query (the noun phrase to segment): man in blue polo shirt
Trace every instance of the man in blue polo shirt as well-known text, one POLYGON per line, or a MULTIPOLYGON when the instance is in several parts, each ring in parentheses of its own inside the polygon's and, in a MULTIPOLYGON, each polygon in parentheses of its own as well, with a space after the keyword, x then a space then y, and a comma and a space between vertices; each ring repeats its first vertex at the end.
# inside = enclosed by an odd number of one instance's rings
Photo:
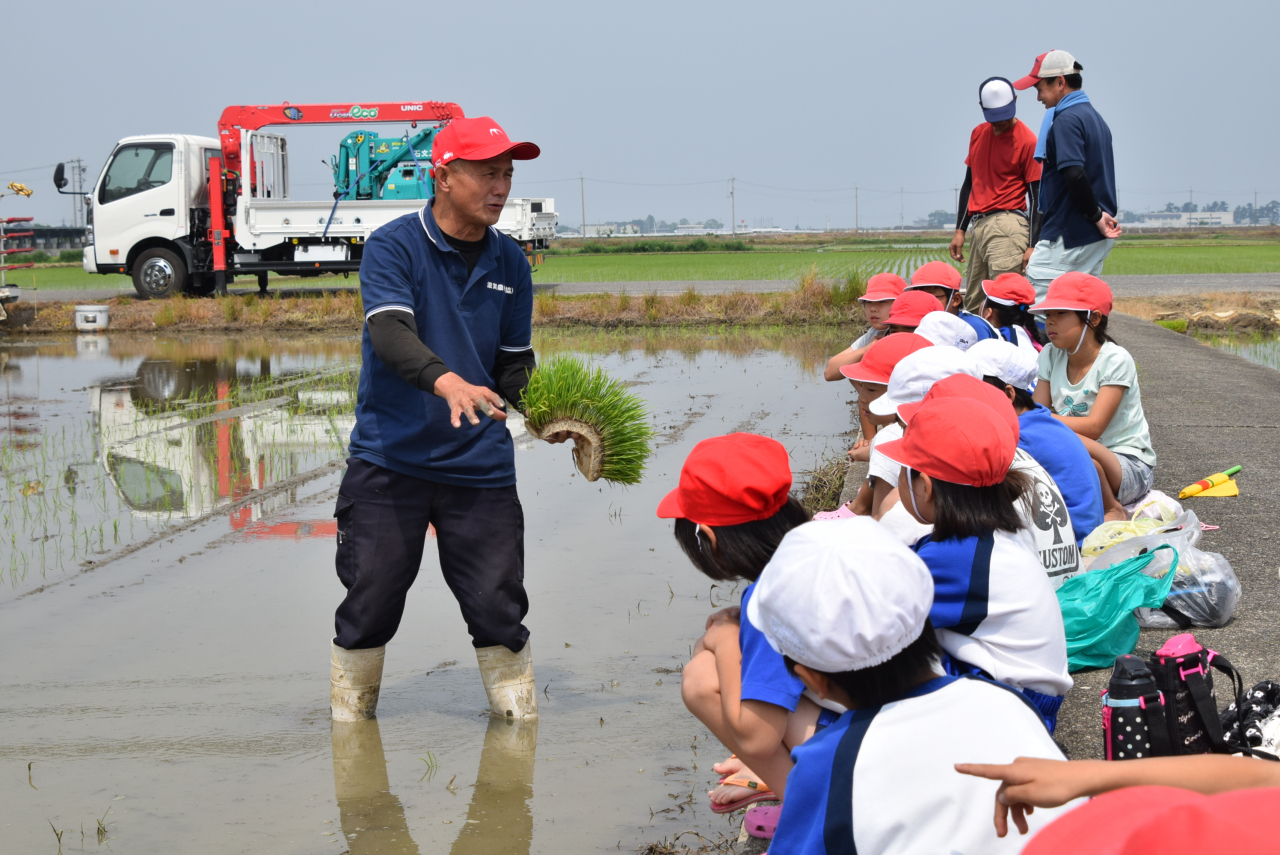
POLYGON ((529 606, 523 583, 523 515, 517 492, 512 438, 505 425, 504 399, 518 404, 535 361, 531 340, 532 284, 529 264, 517 244, 494 228, 510 191, 514 159, 533 159, 541 153, 534 143, 512 142, 492 118, 455 119, 435 137, 432 156, 435 196, 420 211, 399 218, 374 232, 365 245, 360 274, 365 321, 355 426, 335 512, 338 523, 336 570, 348 593, 336 612, 336 635, 332 642, 331 707, 335 721, 362 720, 375 715, 385 647, 396 631, 421 560, 429 524, 435 525, 442 573, 459 604, 475 647, 491 709, 497 715, 520 717, 537 715, 528 629, 521 624, 529 606))
POLYGON ((1039 200, 1042 216, 1039 238, 1029 260, 1025 275, 1036 289, 1039 302, 1045 298, 1050 281, 1071 270, 1100 276, 1105 260, 1121 230, 1113 215, 1118 211, 1111 132, 1082 89, 1081 65, 1067 51, 1053 50, 1037 57, 1030 74, 1014 83, 1014 89, 1037 88, 1037 97, 1047 111, 1038 139, 1035 157, 1043 163, 1039 200))

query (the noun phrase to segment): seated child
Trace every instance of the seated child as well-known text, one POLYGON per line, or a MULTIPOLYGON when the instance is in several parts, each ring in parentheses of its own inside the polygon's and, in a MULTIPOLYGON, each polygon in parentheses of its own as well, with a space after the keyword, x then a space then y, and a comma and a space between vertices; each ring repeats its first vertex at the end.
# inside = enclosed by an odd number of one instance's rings
MULTIPOLYGON (((1055 590, 1067 579, 1083 571, 1073 520, 1058 485, 1042 465, 1020 446, 1015 451, 1011 470, 1018 471, 1029 479, 1028 489, 1016 504, 1022 523, 1022 532, 1037 555, 1055 590)), ((968 375, 955 375, 936 383, 921 403, 902 405, 899 409, 899 419, 909 424, 912 417, 925 403, 942 398, 968 399, 988 406, 1005 421, 1016 440, 1020 440, 1020 422, 1011 403, 1002 390, 968 375)), ((989 339, 985 344, 999 344, 1016 350, 1015 346, 989 339)), ((1084 473, 1091 477, 1093 473, 1087 468, 1084 473)))
POLYGON ((894 273, 885 272, 872 276, 867 282, 866 292, 859 300, 868 328, 866 332, 852 343, 849 348, 830 358, 823 374, 827 381, 836 381, 842 379, 840 368, 860 361, 871 344, 884 337, 888 330, 887 319, 894 302, 902 292, 907 282, 894 273))
POLYGON ((982 343, 969 351, 982 373, 986 382, 1004 391, 1011 401, 1020 425, 1019 446, 1044 467, 1060 490, 1069 513, 1078 546, 1103 520, 1103 502, 1099 479, 1088 452, 1077 435, 1045 407, 1035 402, 1029 390, 1035 385, 1038 372, 1038 355, 1019 346, 995 340, 982 343))
POLYGON ((916 334, 923 336, 936 345, 953 347, 963 351, 968 350, 977 340, 977 336, 972 327, 956 315, 943 311, 936 311, 930 313, 923 318, 916 330, 916 334))
POLYGON ((904 294, 919 290, 934 295, 947 311, 957 316, 970 325, 979 341, 996 337, 998 334, 992 326, 982 318, 963 309, 963 287, 961 273, 945 261, 933 261, 920 266, 912 275, 910 284, 905 287, 904 294))
POLYGON ((936 346, 909 355, 898 362, 891 375, 885 394, 872 402, 869 408, 873 416, 894 418, 894 423, 882 429, 873 443, 868 469, 869 481, 874 489, 871 515, 901 537, 904 542, 910 544, 929 533, 914 517, 903 508, 898 500, 898 481, 900 466, 878 450, 882 445, 901 438, 905 422, 899 416, 899 406, 922 400, 936 382, 957 374, 966 374, 975 379, 979 376, 977 366, 964 352, 952 347, 936 346))
POLYGON ((786 532, 808 521, 808 513, 790 493, 792 478, 787 450, 774 440, 742 432, 701 441, 683 464, 678 487, 661 501, 658 517, 675 519, 674 535, 693 565, 716 582, 745 580, 751 583, 742 594, 742 610, 727 609, 712 615, 682 675, 682 697, 689 710, 741 761, 717 765, 717 771, 729 774, 710 795, 713 811, 726 814, 762 799, 782 798, 791 766, 790 750, 804 741, 821 721, 832 721, 837 715, 802 696, 805 686, 786 670, 781 659, 744 615, 756 580, 786 532))
MULTIPOLYGON (((870 346, 888 334, 888 317, 894 302, 901 293, 906 282, 896 274, 885 272, 871 277, 868 281, 866 291, 859 299, 868 327, 867 331, 851 344, 849 348, 834 356, 827 363, 824 374, 826 381, 835 381, 843 378, 840 368, 861 361, 870 346)), ((874 432, 873 424, 860 417, 861 437, 855 444, 854 449, 866 449, 874 432)))
POLYGON ((907 292, 896 299, 887 319, 889 333, 914 332, 924 316, 931 312, 942 310, 942 304, 932 295, 922 292, 907 292))
POLYGON ((1107 334, 1107 321, 1113 305, 1110 288, 1095 276, 1070 271, 1051 282, 1046 299, 1032 309, 1046 314, 1046 334, 1051 344, 1039 356, 1039 380, 1032 399, 1045 406, 1082 438, 1100 476, 1106 521, 1128 519, 1124 506, 1136 502, 1151 491, 1156 458, 1142 404, 1134 358, 1107 334))
POLYGON ((981 287, 986 297, 981 311, 982 317, 996 329, 1001 339, 1038 355, 1046 341, 1029 309, 1036 296, 1034 287, 1021 275, 1011 272, 999 275, 995 280, 984 280, 981 287))
POLYGON ((1005 417, 975 400, 944 398, 929 401, 912 413, 902 439, 880 446, 881 453, 902 466, 899 488, 902 503, 920 523, 933 525, 933 532, 913 546, 934 578, 935 592, 930 617, 947 658, 943 665, 949 673, 977 673, 1018 689, 1037 708, 1052 731, 1063 696, 1073 683, 1068 673, 1065 634, 1059 603, 1026 534, 1017 503, 1029 488, 1028 476, 1012 468, 1017 440, 1005 417))
MULTIPOLYGON (((1019 755, 1058 760, 1063 758, 1034 709, 1017 693, 982 678, 945 676, 936 669, 942 651, 929 617, 935 586, 923 561, 878 524, 864 517, 802 526, 787 534, 766 568, 744 613, 810 690, 849 709, 838 720, 793 751, 795 764, 770 850, 771 855, 958 853, 962 855, 1017 853, 1023 841, 996 837, 991 808, 997 788, 994 783, 954 772, 956 761, 1010 762, 1019 755)), ((1035 811, 1030 820, 1037 830, 1067 810, 1035 811)))
MULTIPOLYGON (((841 371, 859 391, 860 416, 875 428, 891 425, 895 420, 893 416, 873 416, 869 409, 872 402, 883 394, 892 372, 900 360, 917 351, 932 347, 929 341, 913 333, 897 333, 877 342, 859 363, 842 367, 841 371)), ((872 514, 875 484, 864 484, 858 495, 847 507, 848 514, 872 514)), ((869 455, 870 447, 855 446, 849 453, 852 459, 868 459, 861 456, 864 451, 869 455)), ((871 436, 863 435, 874 443, 874 438, 878 432, 871 436)), ((881 501, 888 489, 881 491, 881 501)))

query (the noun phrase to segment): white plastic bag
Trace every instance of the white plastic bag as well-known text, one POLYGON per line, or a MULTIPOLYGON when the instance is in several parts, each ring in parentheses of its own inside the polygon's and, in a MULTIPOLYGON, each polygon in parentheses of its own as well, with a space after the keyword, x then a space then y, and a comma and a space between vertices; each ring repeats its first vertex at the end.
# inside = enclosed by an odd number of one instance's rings
MULTIPOLYGON (((1240 584, 1228 561, 1222 555, 1199 550, 1196 546, 1201 536, 1200 522, 1194 511, 1185 510, 1181 515, 1151 533, 1130 537, 1110 547, 1090 560, 1088 570, 1110 566, 1166 544, 1173 546, 1179 554, 1177 572, 1165 604, 1185 616, 1194 626, 1219 627, 1225 625, 1232 615, 1240 597, 1240 584)), ((1172 629, 1181 628, 1176 620, 1160 610, 1140 608, 1136 612, 1140 625, 1146 628, 1172 629)), ((1146 572, 1155 576, 1163 576, 1168 562, 1153 561, 1146 572)))

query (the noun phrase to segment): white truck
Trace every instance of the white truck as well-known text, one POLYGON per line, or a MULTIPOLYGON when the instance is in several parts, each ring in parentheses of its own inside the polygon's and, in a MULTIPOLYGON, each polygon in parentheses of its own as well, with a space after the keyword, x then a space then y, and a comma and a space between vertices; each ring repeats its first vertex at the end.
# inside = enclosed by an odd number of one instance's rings
MULTIPOLYGON (((464 114, 456 104, 436 102, 396 102, 367 105, 288 105, 227 107, 219 121, 219 138, 174 134, 127 137, 118 143, 86 199, 89 227, 83 265, 87 273, 128 274, 142 299, 219 292, 236 276, 254 276, 261 291, 267 288, 268 274, 310 276, 358 271, 364 243, 375 229, 405 214, 419 210, 434 183, 428 176, 431 140, 440 126, 464 114), (423 123, 425 127, 402 141, 369 142, 364 172, 339 173, 335 158, 335 189, 332 200, 295 201, 290 194, 287 141, 283 135, 261 132, 263 126, 283 124, 363 124, 376 122, 423 123), (381 176, 381 182, 370 182, 371 172, 381 176)), ((553 199, 509 199, 496 227, 519 243, 531 260, 554 239, 557 220, 553 199)), ((53 179, 60 192, 67 193, 63 164, 58 165, 53 179)), ((359 132, 348 141, 364 142, 359 132)))

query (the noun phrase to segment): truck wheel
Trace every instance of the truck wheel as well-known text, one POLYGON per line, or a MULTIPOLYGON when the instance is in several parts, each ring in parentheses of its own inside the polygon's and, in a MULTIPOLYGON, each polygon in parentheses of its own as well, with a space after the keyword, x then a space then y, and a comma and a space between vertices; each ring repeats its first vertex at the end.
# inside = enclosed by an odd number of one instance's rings
POLYGON ((155 248, 143 252, 136 260, 133 267, 133 282, 140 299, 165 298, 182 293, 187 275, 184 263, 177 254, 165 249, 155 248))

